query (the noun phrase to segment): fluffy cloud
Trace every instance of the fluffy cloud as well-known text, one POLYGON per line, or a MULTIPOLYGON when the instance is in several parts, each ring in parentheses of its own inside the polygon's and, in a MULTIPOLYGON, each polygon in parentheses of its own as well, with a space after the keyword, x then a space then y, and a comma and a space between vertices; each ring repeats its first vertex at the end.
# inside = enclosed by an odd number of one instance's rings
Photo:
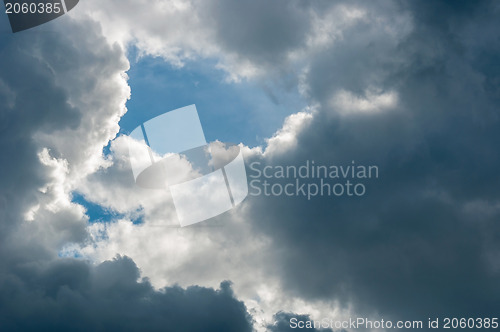
POLYGON ((129 95, 125 72, 128 68, 128 63, 119 45, 109 45, 103 37, 96 22, 85 19, 78 22, 69 19, 60 21, 60 26, 53 31, 28 32, 12 36, 3 35, 1 59, 5 66, 0 75, 1 124, 0 142, 5 158, 0 167, 2 183, 0 190, 1 220, 0 327, 10 331, 52 330, 56 331, 79 330, 118 330, 251 331, 251 321, 244 304, 235 299, 228 282, 223 282, 218 290, 193 286, 183 289, 177 286, 155 290, 146 279, 140 279, 140 271, 132 260, 122 257, 96 264, 80 259, 58 257, 61 249, 67 248, 67 243, 83 243, 88 240, 88 219, 82 206, 72 202, 71 193, 80 182, 93 172, 110 166, 110 162, 103 157, 102 150, 119 130, 118 121, 125 111, 125 103, 129 95))
POLYGON ((236 4, 231 1, 222 0, 204 1, 195 0, 181 1, 176 0, 162 1, 121 1, 115 0, 104 3, 97 1, 88 1, 80 5, 80 15, 89 15, 101 22, 105 34, 111 42, 117 42, 124 46, 131 45, 138 47, 141 55, 160 56, 174 65, 181 66, 186 60, 204 58, 216 59, 218 67, 226 71, 230 80, 237 81, 247 78, 275 79, 279 77, 286 79, 293 77, 298 64, 303 64, 313 54, 336 41, 342 39, 342 31, 365 18, 366 10, 356 3, 331 2, 283 1, 247 1, 236 4))

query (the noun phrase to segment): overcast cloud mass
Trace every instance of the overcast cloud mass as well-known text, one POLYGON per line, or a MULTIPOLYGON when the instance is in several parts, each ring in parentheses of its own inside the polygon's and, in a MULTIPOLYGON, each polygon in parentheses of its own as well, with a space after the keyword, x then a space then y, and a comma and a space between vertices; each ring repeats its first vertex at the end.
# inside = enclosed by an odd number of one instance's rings
MULTIPOLYGON (((500 129, 500 4, 495 1, 377 1, 206 1, 84 0, 67 15, 37 28, 12 35, 5 14, 0 20, 0 146, 3 152, 0 177, 0 331, 292 331, 290 320, 369 318, 391 320, 423 320, 448 317, 497 317, 500 304, 500 129), (249 196, 235 209, 192 227, 178 228, 174 205, 167 191, 141 189, 135 185, 128 157, 128 137, 120 134, 120 118, 146 111, 128 108, 128 99, 141 98, 127 74, 132 66, 139 68, 144 59, 153 59, 162 66, 181 73, 191 68, 219 74, 221 86, 256 85, 263 96, 278 108, 289 95, 308 106, 291 107, 283 117, 281 125, 258 146, 241 139, 250 181, 255 172, 249 165, 272 166, 301 165, 312 160, 319 165, 377 165, 380 177, 366 180, 366 194, 360 197, 249 196)), ((244 105, 235 105, 224 114, 237 117, 244 105)), ((203 86, 193 89, 193 98, 203 96, 203 86)), ((287 184, 288 179, 271 179, 273 183, 287 184)), ((244 101, 255 97, 240 90, 244 101)), ((221 121, 218 128, 224 132, 229 124, 221 121)), ((161 74, 148 78, 157 85, 161 74)))

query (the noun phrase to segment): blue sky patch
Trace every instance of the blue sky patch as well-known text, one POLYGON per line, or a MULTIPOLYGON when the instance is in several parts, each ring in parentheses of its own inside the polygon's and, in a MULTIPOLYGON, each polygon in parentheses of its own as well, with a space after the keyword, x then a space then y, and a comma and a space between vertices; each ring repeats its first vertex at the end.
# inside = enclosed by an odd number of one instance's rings
POLYGON ((307 105, 297 91, 286 91, 277 86, 271 88, 263 83, 250 83, 245 81, 237 83, 232 83, 225 80, 227 74, 223 71, 216 68, 216 63, 211 60, 205 60, 194 62, 187 62, 183 68, 177 68, 166 62, 162 58, 147 56, 139 58, 135 63, 132 59, 137 58, 137 51, 133 49, 128 53, 131 60, 131 67, 128 72, 131 91, 131 99, 127 102, 128 113, 120 120, 121 134, 128 134, 140 124, 156 116, 172 110, 193 104, 196 105, 206 137, 209 142, 218 140, 237 144, 241 142, 251 147, 261 145, 281 127, 284 119, 291 114, 299 111, 307 105))

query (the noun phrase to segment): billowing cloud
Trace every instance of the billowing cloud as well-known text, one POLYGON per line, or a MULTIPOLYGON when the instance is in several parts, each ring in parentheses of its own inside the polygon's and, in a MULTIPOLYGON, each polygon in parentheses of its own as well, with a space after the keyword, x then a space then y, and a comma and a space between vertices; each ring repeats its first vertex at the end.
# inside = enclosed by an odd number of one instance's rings
POLYGON ((496 53, 500 46, 491 29, 498 13, 498 4, 485 1, 470 14, 463 15, 470 8, 454 7, 443 2, 435 5, 446 10, 446 18, 434 16, 437 9, 426 5, 400 9, 411 14, 413 30, 400 38, 391 40, 389 32, 377 28, 377 21, 344 32, 344 39, 312 60, 306 80, 311 101, 321 106, 307 126, 298 133, 296 147, 287 154, 266 164, 300 165, 307 160, 315 160, 317 164, 347 164, 354 160, 357 164, 378 165, 381 178, 370 182, 364 198, 322 197, 308 201, 302 198, 264 197, 249 202, 255 229, 272 235, 274 248, 288 248, 282 251, 283 277, 287 287, 309 299, 333 298, 364 313, 376 313, 384 317, 408 317, 415 318, 440 315, 492 315, 499 302, 498 273, 496 235, 498 230, 496 209, 487 208, 488 213, 468 209, 480 201, 492 207, 499 203, 496 169, 500 162, 496 149, 498 120, 494 110, 498 108, 498 89, 490 84, 499 78, 488 55, 496 53), (366 93, 374 84, 381 89, 379 94, 366 93), (390 112, 376 111, 390 106, 395 110, 390 112))
POLYGON ((0 190, 1 220, 0 326, 2 330, 17 331, 117 330, 200 331, 251 331, 251 319, 244 304, 234 298, 229 282, 219 281, 218 289, 191 286, 184 289, 176 285, 156 291, 147 279, 141 279, 140 271, 131 259, 119 256, 112 260, 96 264, 82 259, 58 257, 69 243, 84 243, 90 237, 87 228, 89 219, 82 206, 72 202, 72 192, 77 184, 98 169, 109 167, 110 163, 102 154, 102 149, 119 131, 118 120, 125 111, 125 103, 129 95, 125 72, 128 68, 128 63, 119 45, 109 45, 102 36, 97 22, 85 19, 77 22, 68 18, 54 31, 41 30, 12 36, 3 35, 1 60, 4 64, 0 77, 1 123, 0 142, 5 158, 0 166, 2 183, 0 190))

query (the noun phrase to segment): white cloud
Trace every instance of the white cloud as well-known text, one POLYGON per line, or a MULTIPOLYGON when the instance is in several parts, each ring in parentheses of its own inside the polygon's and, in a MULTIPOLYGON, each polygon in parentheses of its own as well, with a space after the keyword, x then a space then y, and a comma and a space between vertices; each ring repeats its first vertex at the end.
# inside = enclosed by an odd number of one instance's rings
POLYGON ((377 92, 372 89, 366 90, 364 94, 360 96, 348 91, 342 89, 335 93, 331 100, 331 105, 332 109, 342 115, 346 115, 360 113, 375 113, 395 109, 398 105, 398 96, 395 91, 381 92, 377 92))
POLYGON ((299 134, 307 128, 313 118, 314 114, 313 110, 309 108, 305 110, 291 115, 285 119, 283 127, 276 132, 273 136, 267 140, 267 146, 263 155, 271 158, 275 155, 279 155, 292 150, 296 146, 299 134))
POLYGON ((343 31, 366 19, 366 10, 353 4, 329 4, 328 6, 309 4, 303 6, 293 2, 279 2, 272 4, 265 2, 248 2, 235 7, 230 1, 170 0, 158 1, 140 0, 136 1, 120 0, 103 1, 89 0, 80 4, 78 10, 70 13, 76 17, 89 16, 101 23, 104 34, 110 43, 118 43, 124 49, 131 45, 137 47, 140 55, 148 55, 161 57, 175 66, 183 66, 185 61, 202 58, 216 59, 217 67, 227 72, 227 79, 234 82, 259 77, 268 77, 272 71, 276 76, 285 71, 294 70, 306 63, 311 56, 331 45, 343 36, 343 31), (267 13, 261 10, 263 5, 267 7, 267 13))

